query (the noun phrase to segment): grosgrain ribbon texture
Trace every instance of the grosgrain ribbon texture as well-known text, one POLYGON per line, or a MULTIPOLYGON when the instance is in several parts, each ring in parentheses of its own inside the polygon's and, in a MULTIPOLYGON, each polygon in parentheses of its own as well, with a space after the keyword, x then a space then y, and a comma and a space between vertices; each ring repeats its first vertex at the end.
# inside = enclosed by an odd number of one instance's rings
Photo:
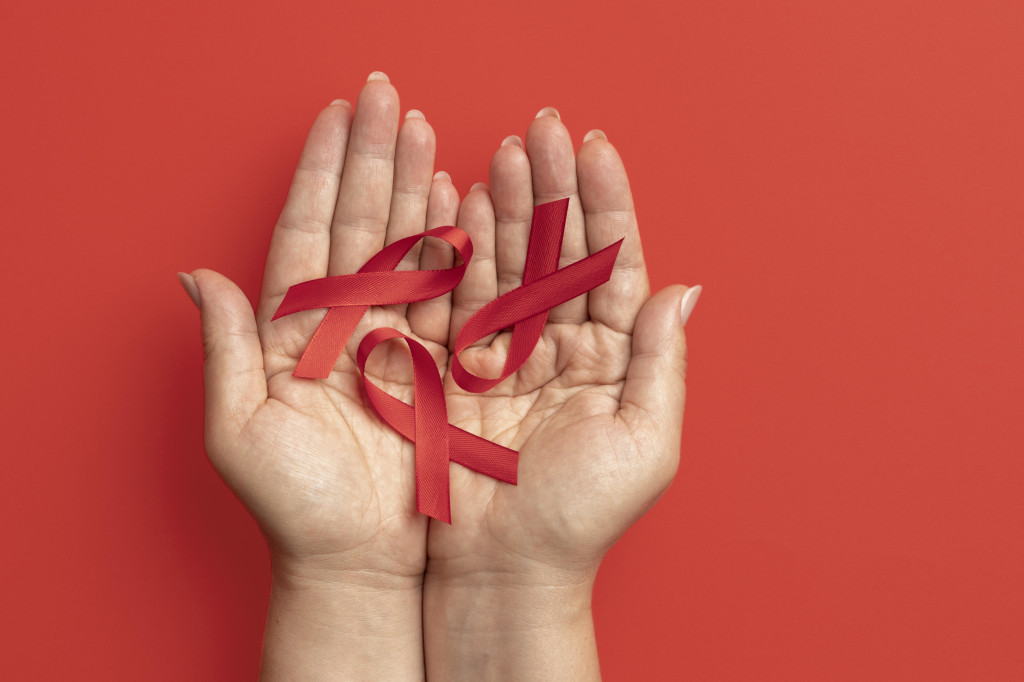
MULTIPOLYGON (((416 499, 418 512, 451 524, 448 462, 454 462, 506 483, 517 484, 518 453, 449 424, 443 386, 432 356, 421 343, 393 328, 378 328, 367 333, 360 343, 356 358, 369 401, 381 419, 415 446, 416 499), (367 359, 378 344, 395 339, 405 340, 413 359, 414 407, 396 399, 371 382, 364 373, 367 359)), ((524 365, 539 340, 550 309, 609 281, 622 240, 560 270, 558 266, 569 198, 535 206, 522 285, 478 309, 458 333, 451 362, 452 377, 461 388, 476 393, 488 391, 524 365), (513 328, 509 351, 501 375, 492 379, 476 376, 463 367, 458 354, 480 339, 509 327, 513 328)), ((330 308, 305 349, 293 376, 306 378, 327 378, 365 311, 371 306, 423 301, 448 293, 460 282, 473 255, 470 237, 457 227, 445 226, 397 241, 378 252, 356 274, 320 278, 291 286, 272 319, 304 310, 330 308), (416 242, 426 237, 437 237, 450 243, 463 259, 461 264, 447 270, 393 271, 416 242)))

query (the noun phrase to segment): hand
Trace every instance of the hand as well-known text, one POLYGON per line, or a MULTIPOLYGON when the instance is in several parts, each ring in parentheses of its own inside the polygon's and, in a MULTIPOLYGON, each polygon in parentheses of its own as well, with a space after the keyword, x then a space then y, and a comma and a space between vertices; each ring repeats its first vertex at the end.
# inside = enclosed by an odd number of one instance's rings
MULTIPOLYGON (((205 352, 206 444, 212 464, 257 520, 270 546, 275 580, 267 634, 267 652, 280 652, 277 639, 304 636, 292 649, 297 659, 314 641, 307 625, 315 620, 325 641, 338 643, 338 629, 348 628, 371 643, 339 653, 349 659, 333 667, 322 650, 312 659, 325 671, 340 672, 357 657, 418 666, 394 677, 422 677, 420 602, 426 551, 427 518, 416 512, 412 444, 381 422, 364 401, 354 355, 360 339, 371 328, 389 326, 421 338, 444 372, 448 359, 447 347, 429 341, 439 324, 448 334, 445 300, 369 310, 327 380, 296 378, 291 374, 325 310, 307 311, 270 321, 290 285, 311 279, 354 272, 387 243, 457 220, 458 194, 444 173, 432 181, 435 141, 432 129, 419 112, 410 112, 400 128, 398 94, 382 74, 371 76, 354 107, 340 101, 326 108, 314 123, 270 245, 259 305, 255 315, 243 292, 225 277, 206 269, 193 273, 200 294, 205 352), (385 642, 392 635, 408 643, 385 642)), ((376 351, 367 370, 373 380, 390 392, 409 401, 413 382, 406 350, 394 343, 376 351)), ((407 256, 400 269, 444 267, 450 247, 429 238, 407 256)), ((265 668, 298 670, 265 652, 265 668)))
MULTIPOLYGON (((686 288, 674 285, 651 298, 627 176, 617 152, 600 131, 590 133, 575 157, 569 135, 554 111, 546 108, 530 126, 524 148, 518 138, 509 138, 492 159, 490 192, 478 187, 463 200, 458 223, 474 240, 474 257, 461 284, 454 290, 450 346, 466 318, 489 301, 521 283, 533 205, 570 196, 561 267, 625 238, 609 282, 552 310, 539 343, 519 372, 486 394, 467 394, 448 377, 446 386, 449 417, 455 425, 520 451, 518 486, 504 484, 456 466, 451 467, 453 525, 430 521, 425 606, 428 677, 482 679, 499 673, 525 679, 582 679, 597 673, 590 608, 591 587, 601 558, 623 532, 650 508, 671 482, 677 467, 684 402, 686 352, 681 308, 686 288)), ((477 376, 499 376, 512 333, 504 332, 462 353, 463 364, 477 376)))

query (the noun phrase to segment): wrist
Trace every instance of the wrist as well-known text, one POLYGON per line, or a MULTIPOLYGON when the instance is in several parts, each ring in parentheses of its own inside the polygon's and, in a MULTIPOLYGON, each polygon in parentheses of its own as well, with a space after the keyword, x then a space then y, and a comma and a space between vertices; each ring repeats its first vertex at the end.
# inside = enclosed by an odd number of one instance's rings
POLYGON ((422 637, 422 576, 404 576, 375 570, 340 567, 329 561, 295 561, 277 556, 273 558, 273 579, 264 640, 261 680, 290 679, 423 679, 422 637))
POLYGON ((425 619, 437 613, 444 613, 444 628, 453 635, 468 636, 557 629, 592 620, 592 606, 593 578, 587 578, 577 582, 575 578, 542 582, 534 578, 488 575, 480 575, 462 579, 441 579, 428 572, 424 583, 423 606, 425 619))
POLYGON ((591 603, 595 571, 569 571, 535 567, 530 571, 472 571, 453 574, 432 568, 428 562, 423 595, 426 659, 428 677, 457 680, 513 679, 599 679, 591 603))
POLYGON ((304 591, 377 590, 395 593, 411 591, 420 592, 423 584, 423 567, 399 565, 392 561, 383 561, 378 556, 366 560, 348 555, 333 554, 305 555, 300 557, 272 551, 271 557, 273 588, 291 591, 304 591))
POLYGON ((597 554, 573 552, 538 552, 508 551, 493 544, 489 548, 440 553, 431 555, 424 569, 432 585, 444 584, 460 588, 493 587, 506 586, 510 588, 545 587, 592 586, 604 553, 597 554))

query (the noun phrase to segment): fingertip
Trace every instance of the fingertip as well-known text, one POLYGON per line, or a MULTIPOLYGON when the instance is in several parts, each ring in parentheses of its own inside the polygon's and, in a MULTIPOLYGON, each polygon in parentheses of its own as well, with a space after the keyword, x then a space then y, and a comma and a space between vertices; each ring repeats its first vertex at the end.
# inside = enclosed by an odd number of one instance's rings
POLYGON ((684 327, 688 321, 697 303, 702 292, 702 285, 697 285, 686 290, 682 297, 680 305, 680 316, 681 322, 684 327))
POLYGON ((232 422, 236 428, 255 411, 266 398, 266 380, 264 370, 262 349, 252 306, 242 290, 228 278, 212 270, 199 269, 190 274, 200 290, 204 305, 201 316, 202 338, 204 357, 204 379, 208 424, 213 424, 209 433, 222 433, 232 422))
POLYGON ((337 99, 332 102, 320 112, 320 117, 327 120, 334 120, 339 119, 347 120, 351 119, 353 112, 353 107, 349 101, 342 99, 337 99))
POLYGON ((204 268, 200 268, 192 271, 189 275, 193 280, 201 294, 204 287, 201 281, 206 279, 212 271, 204 268))
POLYGON ((680 313, 685 302, 687 291, 693 291, 680 283, 667 286, 649 297, 638 309, 634 325, 634 343, 638 350, 644 352, 658 348, 662 348, 671 343, 677 332, 682 329, 680 313))
POLYGON ((622 398, 623 408, 638 406, 642 408, 639 412, 633 412, 632 417, 645 420, 653 416, 658 427, 670 424, 681 427, 681 416, 685 401, 685 381, 687 366, 687 350, 685 332, 680 320, 679 312, 687 287, 680 285, 672 285, 662 289, 647 300, 639 311, 632 329, 632 341, 631 357, 622 398))
POLYGON ((486 183, 477 182, 473 185, 468 193, 461 201, 458 213, 458 226, 468 232, 475 241, 478 239, 474 235, 486 228, 492 234, 494 227, 494 218, 493 207, 486 183))
POLYGON ((542 116, 533 120, 528 127, 525 142, 525 149, 529 152, 535 149, 539 141, 547 140, 553 136, 557 138, 565 138, 557 140, 560 143, 568 142, 570 148, 572 143, 567 128, 558 117, 552 116, 542 116))
POLYGON ((457 213, 459 202, 459 194, 447 172, 439 171, 435 174, 428 199, 428 228, 443 225, 453 224, 457 213))
POLYGON ((597 173, 604 173, 611 172, 618 175, 625 175, 625 168, 617 149, 606 137, 600 135, 587 138, 586 137, 577 154, 577 165, 584 173, 588 164, 595 167, 597 173))
POLYGON ((202 310, 200 294, 195 277, 191 274, 183 272, 178 272, 177 277, 185 291, 197 309, 202 310))
POLYGON ((220 279, 225 277, 218 272, 205 268, 199 268, 189 273, 201 290, 210 285, 210 282, 214 279, 220 279))
POLYGON ((411 147, 428 149, 432 160, 436 147, 435 132, 430 123, 421 115, 411 117, 407 115, 403 121, 399 133, 399 144, 411 147))
POLYGON ((217 313, 224 311, 230 312, 232 317, 247 322, 252 313, 252 307, 247 296, 231 279, 216 271, 204 268, 200 268, 190 273, 198 289, 201 301, 205 303, 204 312, 217 313))
POLYGON ((530 160, 524 148, 514 144, 498 147, 492 157, 489 168, 489 191, 495 199, 496 207, 500 204, 503 215, 507 215, 511 209, 520 217, 530 220, 533 208, 532 187, 532 169, 530 160), (519 216, 523 211, 526 216, 519 216))
MULTIPOLYGON (((398 91, 386 77, 379 79, 369 79, 360 92, 355 109, 356 112, 365 111, 372 105, 374 109, 381 107, 386 108, 396 121, 399 117, 399 104, 398 91)), ((372 111, 371 115, 379 115, 380 111, 372 111)))
POLYGON ((493 232, 494 215, 493 204, 487 183, 478 182, 473 185, 468 193, 461 202, 459 212, 460 221, 468 215, 473 222, 479 224, 488 224, 493 232))

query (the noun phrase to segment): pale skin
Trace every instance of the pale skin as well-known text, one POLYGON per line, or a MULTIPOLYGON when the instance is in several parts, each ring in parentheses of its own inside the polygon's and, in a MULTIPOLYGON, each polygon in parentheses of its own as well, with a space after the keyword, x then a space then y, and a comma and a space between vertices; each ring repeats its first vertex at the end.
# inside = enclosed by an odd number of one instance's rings
MULTIPOLYGON (((433 174, 435 135, 424 117, 413 109, 400 123, 398 93, 383 74, 374 73, 353 106, 339 100, 322 111, 312 127, 268 253, 259 305, 255 313, 240 288, 215 271, 199 269, 182 280, 202 308, 207 452, 216 469, 257 520, 270 546, 273 574, 261 679, 596 679, 600 678, 590 605, 594 578, 604 553, 665 491, 677 468, 684 401, 686 352, 683 324, 700 290, 673 285, 651 297, 627 177, 618 154, 601 131, 588 132, 577 153, 556 111, 545 108, 530 125, 524 141, 509 136, 491 160, 490 187, 478 183, 462 201, 446 173, 433 174), (374 327, 393 327, 423 342, 443 375, 450 423, 521 452, 516 487, 450 464, 452 525, 416 513, 413 446, 376 417, 363 392, 354 353, 362 336, 374 327), (521 283, 533 205, 569 196, 570 202, 562 255, 563 266, 625 237, 609 283, 553 309, 539 344, 517 374, 483 395, 457 387, 448 372, 455 335, 474 310, 521 283), (474 255, 463 281, 449 296, 410 305, 370 308, 328 379, 298 379, 291 375, 324 310, 307 311, 270 321, 289 286, 306 280, 353 272, 387 243, 449 223, 464 229, 473 239, 474 255)), ((412 367, 405 344, 390 341, 376 349, 366 369, 369 379, 405 402, 412 402, 412 367)), ((462 353, 466 368, 481 376, 498 376, 510 335, 506 331, 462 353)), ((429 238, 410 253, 401 268, 444 269, 455 262, 451 247, 429 238)))

